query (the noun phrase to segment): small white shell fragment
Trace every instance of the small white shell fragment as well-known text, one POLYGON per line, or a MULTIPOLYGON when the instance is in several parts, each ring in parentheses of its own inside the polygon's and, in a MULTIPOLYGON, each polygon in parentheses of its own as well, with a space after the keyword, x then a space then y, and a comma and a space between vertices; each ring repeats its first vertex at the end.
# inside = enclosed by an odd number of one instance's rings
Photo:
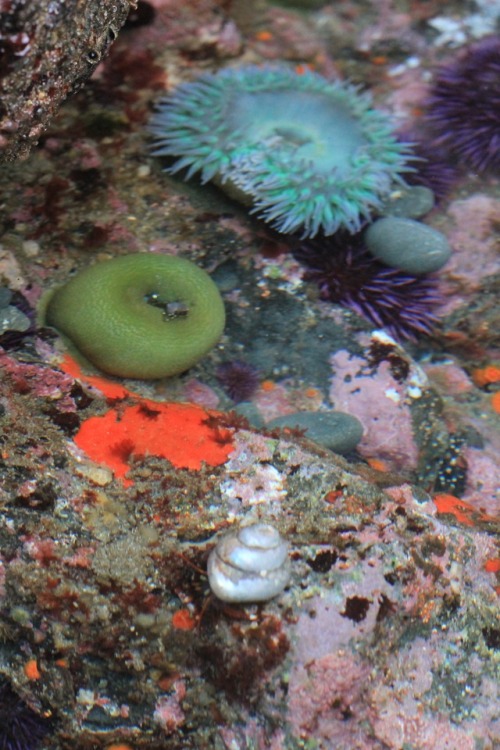
POLYGON ((223 536, 209 555, 207 566, 210 587, 215 596, 225 602, 244 603, 268 601, 281 593, 289 582, 291 571, 288 543, 283 539, 276 528, 270 524, 259 522, 231 531, 223 536))

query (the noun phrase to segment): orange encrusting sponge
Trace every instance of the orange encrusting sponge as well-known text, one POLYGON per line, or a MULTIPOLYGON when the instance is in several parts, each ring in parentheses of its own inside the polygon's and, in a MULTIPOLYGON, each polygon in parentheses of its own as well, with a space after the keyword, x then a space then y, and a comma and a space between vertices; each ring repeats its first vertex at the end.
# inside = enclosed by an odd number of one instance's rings
POLYGON ((155 456, 167 459, 177 468, 199 470, 204 462, 212 467, 224 463, 233 449, 232 431, 217 425, 218 412, 208 412, 196 405, 187 404, 158 402, 142 398, 116 383, 97 376, 86 376, 75 361, 66 355, 61 367, 64 371, 98 388, 110 399, 130 398, 134 401, 129 406, 121 403, 111 408, 103 415, 90 417, 83 422, 73 440, 94 462, 106 465, 126 487, 134 483, 125 476, 130 469, 132 457, 155 456))

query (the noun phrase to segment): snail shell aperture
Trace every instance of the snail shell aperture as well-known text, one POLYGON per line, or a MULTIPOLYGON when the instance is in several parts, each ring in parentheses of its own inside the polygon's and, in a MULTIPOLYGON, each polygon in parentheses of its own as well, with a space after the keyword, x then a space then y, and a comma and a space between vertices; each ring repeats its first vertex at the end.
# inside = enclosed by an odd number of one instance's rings
POLYGON ((237 603, 267 601, 281 593, 289 581, 291 572, 288 551, 289 545, 281 536, 276 528, 269 524, 260 522, 231 531, 220 539, 208 557, 208 578, 212 592, 223 601, 237 603))

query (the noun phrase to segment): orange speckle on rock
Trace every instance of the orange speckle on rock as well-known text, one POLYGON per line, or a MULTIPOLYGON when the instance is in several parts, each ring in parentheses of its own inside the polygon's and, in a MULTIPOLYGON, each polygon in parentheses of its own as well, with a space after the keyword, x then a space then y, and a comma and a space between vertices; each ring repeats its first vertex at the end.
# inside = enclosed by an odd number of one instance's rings
POLYGON ((500 558, 492 558, 488 560, 487 560, 484 565, 484 569, 485 571, 495 573, 500 572, 500 558))
POLYGON ((108 466, 127 487, 134 482, 126 477, 132 458, 149 455, 167 459, 177 468, 199 470, 204 463, 215 467, 225 462, 233 448, 231 431, 225 430, 222 436, 220 429, 209 420, 213 414, 195 405, 157 402, 143 399, 137 403, 120 409, 113 408, 101 416, 93 416, 84 421, 73 441, 94 461, 108 466))
POLYGON ((305 392, 304 392, 306 397, 309 398, 316 398, 319 394, 319 390, 313 387, 308 387, 310 388, 306 388, 305 392))
POLYGON ((387 56, 383 55, 379 55, 371 58, 371 63, 378 66, 387 64, 388 60, 387 56))
POLYGON ((324 501, 330 504, 334 504, 343 494, 341 490, 333 490, 328 492, 327 492, 323 499, 324 499, 324 501))
POLYGON ((306 71, 310 71, 314 70, 314 66, 311 64, 303 64, 301 63, 295 66, 295 72, 299 75, 303 75, 306 71))
POLYGON ((31 681, 37 680, 41 678, 41 673, 38 666, 36 659, 30 659, 25 663, 24 668, 24 672, 28 680, 33 680, 31 681))
POLYGON ((133 746, 127 743, 113 743, 113 744, 106 746, 106 750, 134 750, 133 746))
POLYGON ((276 385, 275 381, 269 380, 264 380, 261 384, 261 389, 266 392, 269 392, 275 389, 276 385))
POLYGON ((442 514, 453 515, 458 522, 468 526, 475 526, 479 520, 483 522, 494 520, 489 516, 482 512, 474 506, 467 502, 449 494, 442 493, 434 496, 433 501, 437 509, 438 514, 442 514))
POLYGON ((495 412, 500 413, 500 391, 499 391, 492 395, 491 402, 492 407, 495 412))
POLYGON ((472 378, 475 384, 480 387, 483 387, 489 384, 500 382, 500 366, 496 365, 490 365, 485 367, 476 369, 472 372, 472 378))
POLYGON ((264 30, 259 32, 256 35, 256 40, 258 41, 262 41, 267 42, 265 41, 270 41, 273 37, 272 33, 269 31, 264 30))
POLYGON ((368 458, 367 461, 370 467, 375 470, 381 472, 388 472, 388 466, 383 460, 375 458, 368 458))
POLYGON ((172 624, 175 629, 187 631, 192 630, 196 627, 197 622, 195 617, 191 613, 188 609, 181 609, 176 611, 173 615, 172 620, 172 624))

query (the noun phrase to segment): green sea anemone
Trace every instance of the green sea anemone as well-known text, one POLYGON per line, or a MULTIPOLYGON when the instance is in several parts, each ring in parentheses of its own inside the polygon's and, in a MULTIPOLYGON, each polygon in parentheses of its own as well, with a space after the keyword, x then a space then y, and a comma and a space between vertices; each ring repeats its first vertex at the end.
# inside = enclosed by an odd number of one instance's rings
POLYGON ((105 372, 123 377, 151 379, 175 375, 191 367, 216 344, 223 330, 225 319, 224 306, 217 287, 205 271, 183 258, 150 254, 131 254, 93 265, 83 270, 66 284, 54 292, 48 302, 45 313, 45 323, 56 328, 93 364, 105 372))
POLYGON ((161 99, 150 123, 150 129, 156 140, 154 154, 178 157, 169 171, 174 173, 187 168, 187 179, 199 171, 203 183, 213 179, 231 194, 236 190, 242 199, 253 206, 253 212, 285 234, 300 231, 304 237, 313 237, 320 232, 330 236, 342 227, 354 233, 382 202, 407 166, 409 147, 397 141, 392 132, 390 120, 385 114, 372 108, 370 96, 350 84, 338 81, 330 82, 309 70, 300 75, 282 66, 261 68, 249 66, 203 75, 195 81, 181 85, 171 95, 161 99))

